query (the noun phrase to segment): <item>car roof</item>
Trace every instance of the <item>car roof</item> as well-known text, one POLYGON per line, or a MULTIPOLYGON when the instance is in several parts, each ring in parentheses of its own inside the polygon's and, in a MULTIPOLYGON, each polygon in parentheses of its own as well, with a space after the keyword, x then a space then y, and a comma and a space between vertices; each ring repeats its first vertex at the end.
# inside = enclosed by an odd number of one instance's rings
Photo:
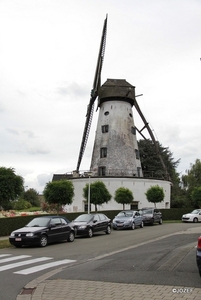
POLYGON ((140 210, 151 209, 157 209, 159 208, 149 207, 143 207, 145 208, 141 208, 140 210))
POLYGON ((67 218, 63 216, 55 215, 47 215, 49 216, 45 215, 43 216, 35 217, 35 219, 38 218, 36 219, 41 218, 45 218, 49 219, 58 218, 62 218, 67 220, 67 218))

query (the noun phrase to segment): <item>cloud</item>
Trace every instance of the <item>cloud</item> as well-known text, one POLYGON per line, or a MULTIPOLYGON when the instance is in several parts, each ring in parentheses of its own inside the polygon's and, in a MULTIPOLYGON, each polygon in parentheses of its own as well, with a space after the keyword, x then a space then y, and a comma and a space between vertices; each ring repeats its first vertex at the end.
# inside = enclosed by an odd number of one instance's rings
POLYGON ((65 82, 61 84, 61 86, 56 89, 56 92, 61 95, 63 96, 67 96, 68 95, 73 97, 74 99, 87 96, 89 93, 88 87, 81 85, 75 82, 73 82, 69 84, 65 82))

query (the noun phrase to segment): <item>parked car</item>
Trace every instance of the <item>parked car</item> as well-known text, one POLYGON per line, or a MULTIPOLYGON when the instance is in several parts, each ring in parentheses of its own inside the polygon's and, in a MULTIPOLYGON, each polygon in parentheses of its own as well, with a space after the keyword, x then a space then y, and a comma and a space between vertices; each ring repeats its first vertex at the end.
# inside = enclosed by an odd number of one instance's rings
POLYGON ((201 276, 201 235, 198 239, 196 253, 196 260, 199 272, 200 278, 201 276))
POLYGON ((74 242, 75 233, 74 228, 70 225, 70 221, 63 217, 57 216, 44 216, 35 218, 31 221, 24 227, 16 230, 11 233, 9 237, 9 240, 12 245, 19 247, 26 245, 38 245, 44 247, 49 243, 65 240, 69 242, 74 242))
POLYGON ((82 214, 75 219, 72 223, 73 228, 75 229, 76 235, 85 235, 91 238, 94 234, 95 233, 103 231, 104 232, 107 234, 110 234, 111 232, 111 219, 110 219, 105 215, 101 213, 93 213, 89 214, 82 214))
POLYGON ((193 223, 201 222, 201 209, 196 209, 194 210, 190 213, 184 214, 182 217, 182 221, 185 222, 195 222, 193 223))
POLYGON ((139 213, 142 215, 144 224, 148 224, 153 225, 155 223, 157 223, 161 225, 162 223, 162 213, 156 208, 150 208, 146 207, 148 208, 143 208, 139 210, 139 213))
POLYGON ((127 228, 134 230, 136 226, 141 226, 139 227, 143 228, 143 218, 138 211, 129 210, 126 210, 119 212, 117 216, 116 215, 112 222, 112 226, 114 230, 121 229, 129 229, 127 228))

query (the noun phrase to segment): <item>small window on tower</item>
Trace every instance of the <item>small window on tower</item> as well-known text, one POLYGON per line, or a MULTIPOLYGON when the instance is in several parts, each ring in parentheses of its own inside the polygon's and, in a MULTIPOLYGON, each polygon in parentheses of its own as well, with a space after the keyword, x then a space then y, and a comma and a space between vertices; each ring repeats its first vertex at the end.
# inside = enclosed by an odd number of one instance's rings
POLYGON ((135 149, 136 159, 139 159, 140 158, 139 151, 138 149, 135 149))
POLYGON ((100 157, 102 158, 107 157, 107 149, 108 148, 104 147, 100 149, 100 157))
POLYGON ((102 133, 107 133, 109 130, 109 125, 103 125, 102 128, 102 133))
POLYGON ((106 167, 99 167, 99 176, 105 176, 106 174, 106 167))
POLYGON ((136 135, 136 128, 132 126, 131 129, 131 133, 135 135, 136 135))

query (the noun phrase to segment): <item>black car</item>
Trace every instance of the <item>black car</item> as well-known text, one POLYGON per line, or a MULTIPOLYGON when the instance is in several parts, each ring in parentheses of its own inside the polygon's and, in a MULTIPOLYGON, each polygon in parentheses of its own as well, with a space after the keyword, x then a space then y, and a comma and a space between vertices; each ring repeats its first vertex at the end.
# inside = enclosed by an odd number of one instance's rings
POLYGON ((31 221, 24 227, 16 230, 11 233, 9 237, 9 240, 12 245, 19 247, 26 245, 38 245, 44 247, 49 243, 65 240, 72 242, 74 241, 75 233, 74 228, 70 226, 70 221, 63 217, 57 216, 44 216, 35 218, 31 221))
POLYGON ((90 214, 83 214, 79 216, 72 222, 72 226, 74 227, 76 234, 77 235, 85 235, 91 238, 92 237, 94 233, 103 231, 104 232, 107 234, 110 234, 111 232, 111 219, 110 219, 105 215, 101 213, 92 213, 90 214))
POLYGON ((144 224, 148 224, 153 225, 154 223, 158 223, 158 224, 162 225, 162 213, 156 208, 150 208, 146 207, 148 208, 143 208, 139 210, 139 212, 143 217, 143 222, 144 224))
POLYGON ((199 274, 201 277, 201 235, 198 239, 196 253, 196 260, 198 268, 199 274))

